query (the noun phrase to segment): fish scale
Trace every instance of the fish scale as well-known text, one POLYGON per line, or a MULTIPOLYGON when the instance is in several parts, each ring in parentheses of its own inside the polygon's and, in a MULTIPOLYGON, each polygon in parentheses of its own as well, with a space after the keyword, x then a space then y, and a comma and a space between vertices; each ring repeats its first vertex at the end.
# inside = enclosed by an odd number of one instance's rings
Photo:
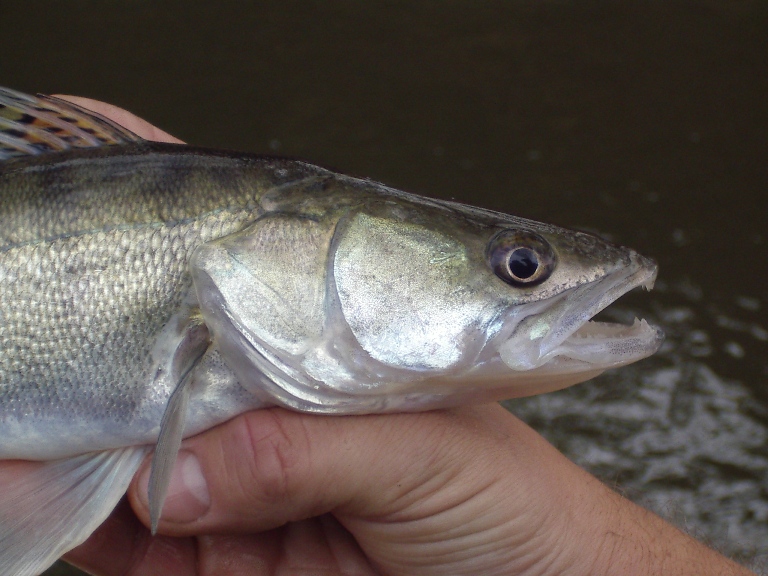
POLYGON ((72 151, 59 154, 56 162, 41 161, 45 156, 7 162, 1 167, 3 204, 0 214, 0 251, 9 244, 88 232, 109 227, 124 227, 141 223, 165 225, 201 217, 221 210, 247 211, 253 219, 259 215, 259 198, 266 190, 307 176, 306 170, 295 169, 288 173, 278 162, 238 156, 218 157, 206 153, 203 167, 200 157, 203 152, 181 146, 147 143, 126 146, 72 151))
MULTIPOLYGON (((243 169, 243 160, 232 158, 226 196, 211 193, 221 189, 221 175, 208 179, 200 174, 190 175, 190 151, 182 147, 144 144, 135 151, 110 149, 94 162, 80 162, 81 153, 61 154, 59 163, 15 162, 0 172, 0 196, 16 198, 10 211, 0 206, 0 218, 5 242, 0 261, 0 319, 3 323, 0 353, 0 394, 18 394, 30 379, 38 383, 36 393, 15 404, 15 413, 37 413, 57 393, 80 387, 72 402, 55 402, 55 418, 63 418, 85 401, 93 410, 92 432, 109 433, 116 423, 133 422, 137 410, 162 414, 170 389, 146 399, 151 372, 157 368, 150 351, 163 329, 181 307, 193 284, 186 264, 194 248, 208 241, 237 231, 260 214, 255 208, 254 176, 243 169), (158 183, 178 171, 188 174, 184 182, 192 192, 177 196, 178 181, 165 188, 158 183), (96 181, 101 182, 100 194, 111 201, 96 202, 87 195, 96 181), (120 155, 119 179, 114 178, 108 162, 117 151, 120 155), (58 338, 47 338, 51 326, 67 328, 58 338), (49 181, 53 172, 58 186, 39 188, 40 181, 49 181), (36 213, 35 222, 22 217, 30 212, 36 213), (124 165, 141 166, 141 170, 123 170, 124 165), (153 193, 154 201, 148 205, 143 199, 153 193)), ((47 446, 63 454, 82 451, 74 434, 47 446)), ((130 442, 149 442, 156 429, 137 429, 130 442)), ((24 457, 7 443, 0 451, 3 457, 24 457)), ((221 169, 226 160, 213 162, 201 171, 221 169)), ((0 433, 7 432, 0 421, 0 433)))
POLYGON ((0 574, 36 575, 91 534, 123 495, 142 458, 155 446, 148 492, 152 530, 156 530, 181 439, 210 428, 245 411, 273 405, 314 414, 359 414, 425 410, 540 393, 564 387, 652 354, 661 343, 661 332, 642 321, 625 327, 587 321, 621 295, 636 286, 652 287, 656 264, 628 248, 614 246, 594 236, 491 211, 421 197, 294 160, 145 141, 107 119, 59 99, 0 89, 0 437, 0 458, 39 461, 25 464, 0 463, 0 574))

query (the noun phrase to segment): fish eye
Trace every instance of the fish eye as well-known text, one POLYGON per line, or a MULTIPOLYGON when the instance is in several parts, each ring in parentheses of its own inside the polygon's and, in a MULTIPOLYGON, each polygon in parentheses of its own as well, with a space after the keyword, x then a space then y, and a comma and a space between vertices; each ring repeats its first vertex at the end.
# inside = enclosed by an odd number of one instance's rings
POLYGON ((531 231, 522 229, 509 229, 497 233, 491 240, 487 249, 487 259, 490 266, 496 275, 508 284, 518 287, 533 286, 544 282, 551 274, 555 267, 556 261, 554 251, 547 241, 537 234, 531 231))

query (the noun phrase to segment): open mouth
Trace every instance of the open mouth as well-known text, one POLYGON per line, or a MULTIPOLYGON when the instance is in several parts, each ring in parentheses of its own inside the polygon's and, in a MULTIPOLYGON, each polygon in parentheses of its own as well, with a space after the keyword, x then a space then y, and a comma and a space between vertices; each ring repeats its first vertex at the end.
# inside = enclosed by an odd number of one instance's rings
POLYGON ((658 270, 652 263, 639 255, 633 254, 631 265, 618 269, 598 281, 584 285, 564 293, 540 313, 529 316, 518 323, 511 335, 498 346, 499 357, 507 367, 515 371, 562 372, 599 371, 631 363, 651 355, 659 348, 663 339, 662 331, 643 320, 636 320, 630 325, 593 321, 593 317, 624 294, 637 287, 651 290, 658 270))

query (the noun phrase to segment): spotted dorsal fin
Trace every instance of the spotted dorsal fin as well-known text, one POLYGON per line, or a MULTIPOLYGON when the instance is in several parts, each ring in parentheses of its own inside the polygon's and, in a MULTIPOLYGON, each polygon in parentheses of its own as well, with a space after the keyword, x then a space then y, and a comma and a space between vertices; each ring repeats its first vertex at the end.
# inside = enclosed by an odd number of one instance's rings
POLYGON ((77 148, 86 148, 142 141, 139 136, 98 114, 87 110, 77 105, 54 97, 43 95, 32 96, 9 89, 0 87, 0 161, 21 156, 31 156, 77 148))

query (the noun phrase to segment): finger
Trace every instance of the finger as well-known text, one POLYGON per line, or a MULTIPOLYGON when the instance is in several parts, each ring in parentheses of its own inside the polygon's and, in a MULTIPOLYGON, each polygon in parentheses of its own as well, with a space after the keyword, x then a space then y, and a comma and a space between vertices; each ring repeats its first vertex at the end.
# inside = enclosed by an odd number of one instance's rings
POLYGON ((154 141, 174 143, 183 143, 183 142, 128 111, 114 105, 83 97, 66 95, 53 95, 56 97, 73 103, 104 116, 114 121, 143 138, 154 141))
POLYGON ((200 575, 239 574, 254 576, 271 576, 275 574, 285 574, 313 576, 338 575, 372 576, 376 574, 351 536, 332 517, 324 517, 292 523, 277 529, 254 535, 219 535, 203 536, 198 539, 199 562, 198 567, 200 575))

